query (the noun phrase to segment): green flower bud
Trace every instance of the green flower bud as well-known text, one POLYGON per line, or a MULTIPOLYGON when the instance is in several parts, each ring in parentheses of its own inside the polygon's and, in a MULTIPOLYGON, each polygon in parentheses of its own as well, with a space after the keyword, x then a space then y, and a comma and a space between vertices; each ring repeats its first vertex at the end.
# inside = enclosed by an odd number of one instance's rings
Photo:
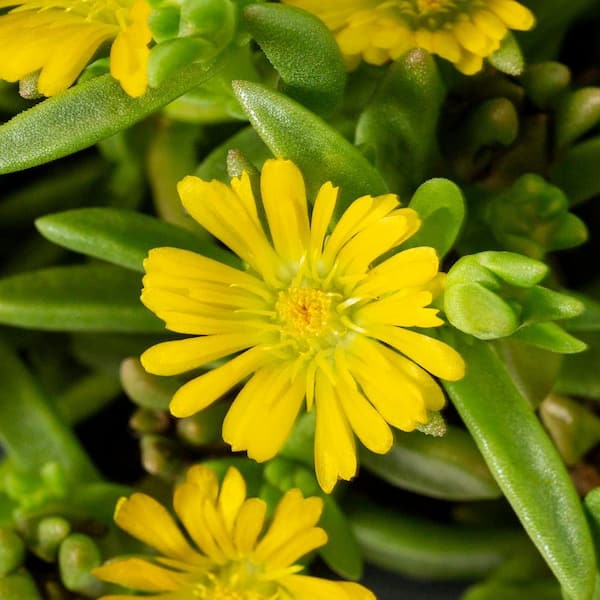
POLYGON ((89 572, 100 565, 103 561, 99 550, 93 539, 83 534, 76 533, 68 536, 60 546, 58 560, 61 578, 64 585, 70 591, 82 594, 88 597, 96 597, 102 594, 104 585, 89 572))
POLYGON ((551 107, 555 104, 560 93, 566 89, 570 85, 571 76, 569 68, 560 63, 547 61, 542 63, 530 65, 527 68, 521 79, 527 95, 536 106, 542 109, 546 109, 551 107))
POLYGON ((167 410, 172 396, 182 383, 179 379, 154 376, 146 372, 137 358, 127 358, 121 363, 120 374, 121 381, 124 391, 131 400, 140 407, 157 410, 167 410))
POLYGON ((168 414, 164 411, 160 411, 144 408, 140 408, 131 416, 129 423, 130 427, 141 434, 160 433, 164 432, 168 429, 170 422, 168 414))
POLYGON ((209 445, 221 442, 221 431, 224 418, 229 408, 229 404, 221 402, 213 405, 208 408, 189 417, 177 420, 176 425, 177 434, 183 441, 191 446, 198 447, 209 445))
POLYGON ((66 519, 56 516, 54 517, 46 517, 39 521, 35 535, 36 539, 36 543, 33 549, 36 554, 44 560, 51 562, 55 560, 58 549, 63 540, 68 536, 71 530, 71 525, 66 519))
POLYGON ((22 569, 17 572, 0 579, 0 597, 3 600, 43 600, 32 578, 26 570, 22 569))
POLYGON ((22 564, 25 554, 25 545, 23 540, 16 532, 11 529, 5 528, 0 528, 0 578, 5 576, 22 564))
POLYGON ((141 442, 141 458, 144 469, 149 473, 169 481, 174 480, 179 473, 182 467, 182 460, 180 454, 180 449, 175 442, 165 437, 153 434, 143 435, 141 442))
POLYGON ((566 464, 571 465, 576 463, 593 447, 600 442, 600 418, 580 404, 567 398, 552 394, 545 399, 540 408, 540 415, 544 424, 550 433, 566 464))

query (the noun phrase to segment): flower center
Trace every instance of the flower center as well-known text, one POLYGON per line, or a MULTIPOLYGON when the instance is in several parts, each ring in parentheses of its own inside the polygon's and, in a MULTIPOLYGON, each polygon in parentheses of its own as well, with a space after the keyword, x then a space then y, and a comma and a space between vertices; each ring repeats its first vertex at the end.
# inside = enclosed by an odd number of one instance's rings
POLYGON ((276 309, 282 326, 282 330, 295 337, 303 338, 310 337, 317 337, 323 334, 329 327, 331 311, 331 295, 320 290, 311 288, 302 288, 292 287, 287 290, 279 292, 279 296, 276 305, 276 309))
POLYGON ((487 0, 386 0, 379 5, 379 10, 390 11, 400 17, 413 29, 425 28, 435 31, 441 29, 446 25, 454 23, 463 15, 468 15, 474 11, 485 6, 487 0))
POLYGON ((276 583, 260 581, 256 576, 261 570, 248 561, 230 562, 218 570, 205 574, 201 581, 194 584, 193 591, 193 598, 200 600, 287 600, 280 592, 280 588, 276 583))

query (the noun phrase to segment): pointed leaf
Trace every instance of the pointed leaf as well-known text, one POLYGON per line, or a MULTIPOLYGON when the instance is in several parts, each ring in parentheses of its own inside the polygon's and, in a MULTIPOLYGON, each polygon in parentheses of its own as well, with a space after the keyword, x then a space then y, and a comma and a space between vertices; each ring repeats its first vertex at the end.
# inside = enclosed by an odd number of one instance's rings
POLYGON ((150 89, 140 98, 131 98, 121 88, 118 82, 108 75, 98 77, 77 85, 62 93, 47 99, 15 117, 0 127, 0 173, 9 173, 45 163, 85 148, 141 120, 214 75, 217 67, 193 64, 182 69, 157 89, 150 89))
POLYGON ((143 272, 143 261, 147 256, 150 249, 163 246, 170 246, 190 250, 230 264, 237 264, 233 255, 207 240, 202 240, 189 231, 149 216, 132 211, 109 208, 86 208, 76 209, 42 217, 36 221, 36 227, 48 239, 69 249, 101 259, 132 270, 143 272))
POLYGON ((561 459, 527 401, 518 391, 500 360, 489 345, 461 335, 455 335, 447 340, 461 353, 467 365, 467 375, 459 382, 443 382, 452 401, 480 449, 492 473, 533 541, 562 585, 573 600, 589 600, 594 589, 596 568, 594 550, 589 529, 577 494, 561 459))
POLYGON ((322 21, 308 12, 280 4, 253 4, 244 9, 244 20, 248 29, 282 79, 281 90, 289 96, 317 113, 330 113, 341 100, 346 80, 346 69, 338 46, 332 34, 322 21))
POLYGON ((238 81, 233 83, 235 93, 257 132, 275 156, 289 159, 295 162, 302 171, 307 183, 310 197, 314 199, 316 191, 325 181, 332 181, 334 185, 340 186, 341 201, 337 212, 342 211, 351 201, 365 194, 382 194, 387 192, 387 186, 380 175, 354 146, 318 117, 291 99, 262 85, 245 81, 238 81))
POLYGON ((145 308, 139 300, 141 285, 140 278, 121 268, 110 266, 67 266, 36 271, 0 279, 0 323, 21 327, 59 331, 163 332, 164 324, 145 308))

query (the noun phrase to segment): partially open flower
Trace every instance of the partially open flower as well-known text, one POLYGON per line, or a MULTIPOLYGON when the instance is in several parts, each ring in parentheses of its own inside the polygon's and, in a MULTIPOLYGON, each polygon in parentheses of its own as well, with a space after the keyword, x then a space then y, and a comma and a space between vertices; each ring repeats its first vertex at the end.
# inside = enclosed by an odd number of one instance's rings
POLYGON ((236 450, 247 450, 249 457, 261 462, 274 458, 284 443, 305 400, 308 410, 316 408, 315 459, 317 477, 323 490, 331 491, 338 478, 352 479, 358 466, 353 432, 372 452, 387 453, 394 440, 388 423, 407 432, 428 421, 428 412, 441 410, 445 395, 427 371, 447 380, 461 379, 465 371, 461 356, 448 345, 411 329, 442 326, 437 310, 427 307, 441 287, 436 250, 426 247, 409 249, 370 266, 415 233, 421 224, 418 214, 410 208, 400 208, 396 195, 365 196, 353 201, 328 236, 339 189, 326 182, 317 194, 310 222, 303 178, 295 164, 282 159, 266 161, 261 176, 262 203, 271 234, 266 237, 247 173, 231 181, 231 188, 218 181, 207 182, 188 176, 178 186, 186 211, 248 264, 251 270, 243 271, 188 251, 172 248, 153 249, 144 263, 146 271, 142 301, 174 331, 200 336, 161 343, 147 350, 140 358, 145 369, 157 375, 171 375, 198 368, 218 359, 243 351, 221 366, 191 380, 176 392, 169 407, 176 417, 185 417, 202 410, 250 375, 223 422, 223 438, 236 450))
MULTIPOLYGON (((267 504, 259 498, 246 499, 246 484, 236 468, 229 469, 220 488, 214 472, 202 465, 189 468, 186 480, 175 489, 173 502, 176 513, 194 545, 188 541, 166 509, 151 497, 138 493, 120 500, 115 511, 115 520, 121 528, 156 550, 158 556, 115 559, 92 571, 98 578, 149 594, 146 598, 179 600, 375 600, 375 596, 361 585, 350 582, 333 581, 297 574, 304 569, 296 561, 327 542, 327 533, 317 526, 324 502, 318 497, 304 498, 299 489, 289 490, 279 502, 272 520, 264 532, 267 504)), ((124 595, 109 595, 100 600, 134 600, 140 596, 124 595)))
POLYGON ((143 95, 147 87, 147 66, 151 33, 147 23, 151 8, 144 0, 0 0, 0 8, 13 7, 10 12, 0 17, 0 79, 13 82, 38 73, 37 90, 45 96, 52 96, 70 87, 103 43, 113 40, 110 55, 110 71, 112 76, 119 81, 126 93, 135 98, 143 95))
POLYGON ((412 48, 420 47, 454 63, 457 69, 466 74, 473 74, 482 69, 483 59, 497 50, 509 30, 529 30, 535 25, 535 18, 527 8, 514 0, 281 0, 285 3, 307 10, 322 19, 335 34, 341 50, 350 68, 356 67, 361 59, 377 66, 399 57, 412 48))

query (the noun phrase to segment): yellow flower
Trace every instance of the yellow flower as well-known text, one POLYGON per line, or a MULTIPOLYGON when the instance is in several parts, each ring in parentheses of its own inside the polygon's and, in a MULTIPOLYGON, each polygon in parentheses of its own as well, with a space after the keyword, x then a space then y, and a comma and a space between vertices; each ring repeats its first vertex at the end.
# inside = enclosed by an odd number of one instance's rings
MULTIPOLYGON (((266 503, 258 498, 247 499, 245 482, 237 469, 229 468, 220 489, 215 473, 205 466, 195 466, 188 470, 186 481, 175 488, 173 503, 175 511, 195 547, 189 543, 165 508, 151 497, 140 493, 118 500, 114 519, 121 528, 157 551, 158 555, 146 558, 122 558, 111 561, 93 571, 97 578, 154 595, 144 597, 171 600, 375 600, 375 595, 357 583, 333 581, 297 574, 304 568, 294 562, 327 542, 327 534, 317 526, 322 510, 322 500, 317 497, 304 498, 299 489, 292 489, 283 496, 266 531, 261 536, 265 523, 266 503)), ((124 595, 109 595, 100 600, 134 600, 140 596, 124 595)))
POLYGON ((453 63, 464 74, 473 74, 481 70, 484 58, 496 51, 509 29, 516 30, 529 30, 535 25, 535 18, 527 8, 514 0, 281 0, 285 3, 304 9, 320 17, 335 34, 341 50, 350 68, 358 66, 361 57, 368 63, 378 65, 398 58, 412 48, 420 47, 453 63))
POLYGON ((353 431, 365 446, 377 453, 388 452, 394 440, 388 423, 407 432, 428 421, 428 412, 442 409, 444 394, 424 369, 448 381, 462 378, 465 365, 457 352, 443 343, 406 327, 436 327, 444 323, 429 305, 441 284, 435 250, 425 247, 409 249, 371 267, 373 263, 415 233, 421 223, 415 210, 400 207, 396 195, 364 196, 352 202, 328 237, 327 233, 335 210, 338 189, 328 182, 317 193, 310 224, 303 177, 297 167, 287 160, 266 161, 260 183, 263 207, 257 208, 247 173, 231 181, 231 188, 218 181, 207 182, 188 176, 179 183, 179 193, 187 212, 249 265, 249 272, 236 269, 189 251, 172 248, 153 249, 146 260, 142 302, 165 321, 169 330, 200 336, 157 344, 140 357, 146 370, 157 375, 171 375, 194 369, 241 351, 246 350, 222 365, 184 384, 173 397, 170 408, 175 417, 184 417, 204 409, 252 373, 225 417, 222 436, 234 451, 247 450, 249 457, 262 462, 275 456, 285 441, 305 399, 308 410, 316 406, 315 459, 317 477, 323 490, 331 491, 338 478, 351 479, 358 468, 353 431), (261 221, 262 208, 271 234, 267 237, 261 221))
POLYGON ((7 14, 0 16, 0 79, 15 82, 39 71, 37 90, 45 96, 52 96, 71 86, 99 48, 107 41, 114 40, 110 53, 110 71, 112 76, 119 81, 126 93, 135 98, 143 95, 147 86, 147 66, 151 33, 147 23, 151 9, 145 0, 0 0, 0 8, 15 7, 7 14))

